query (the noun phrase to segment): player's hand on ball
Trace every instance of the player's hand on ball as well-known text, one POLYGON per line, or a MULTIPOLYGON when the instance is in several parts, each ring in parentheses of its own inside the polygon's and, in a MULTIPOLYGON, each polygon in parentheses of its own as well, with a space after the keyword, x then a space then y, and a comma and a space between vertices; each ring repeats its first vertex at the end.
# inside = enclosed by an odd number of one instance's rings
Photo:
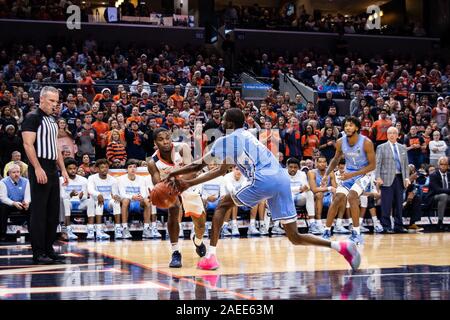
POLYGON ((175 179, 174 181, 175 187, 174 189, 179 193, 181 193, 188 189, 190 186, 189 182, 185 180, 181 179, 175 179))

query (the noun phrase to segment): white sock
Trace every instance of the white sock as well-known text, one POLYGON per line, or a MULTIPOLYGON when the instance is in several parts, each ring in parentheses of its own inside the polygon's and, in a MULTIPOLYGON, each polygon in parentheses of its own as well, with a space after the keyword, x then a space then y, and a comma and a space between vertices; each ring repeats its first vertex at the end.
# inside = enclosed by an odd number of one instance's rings
POLYGON ((322 220, 321 219, 317 219, 317 222, 318 226, 322 226, 322 220))
POLYGON ((359 219, 359 224, 361 227, 363 220, 363 219, 361 216, 359 219))
POLYGON ((228 222, 224 222, 223 225, 224 228, 228 228, 228 224, 230 224, 228 222))
POLYGON ((171 245, 172 253, 176 251, 179 251, 179 244, 177 243, 172 243, 171 245))
MULTIPOLYGON (((120 225, 121 227, 120 222, 119 224, 115 224, 115 229, 119 229, 118 228, 120 229, 120 225)), ((125 227, 124 226, 124 228, 125 228, 125 227)))
POLYGON ((202 244, 203 240, 201 237, 199 240, 199 237, 198 239, 196 235, 194 238, 194 242, 196 246, 198 246, 202 244))
POLYGON ((94 229, 94 225, 92 224, 87 224, 87 229, 90 230, 94 229))
POLYGON ((331 241, 331 248, 337 251, 340 251, 340 243, 337 241, 331 241))
POLYGON ((95 228, 96 226, 96 231, 101 231, 102 229, 102 224, 96 224, 95 228))
POLYGON ((373 216, 372 219, 374 224, 378 224, 379 222, 378 218, 376 217, 378 216, 373 216))
POLYGON ((231 221, 231 222, 233 226, 237 226, 237 220, 235 219, 231 221))
POLYGON ((337 218, 336 222, 336 226, 342 226, 343 220, 342 218, 337 218))
POLYGON ((128 224, 126 223, 122 223, 122 227, 125 229, 129 228, 128 227, 128 224))
MULTIPOLYGON (((146 229, 150 228, 150 224, 148 223, 144 223, 144 229, 146 229)), ((156 224, 155 225, 156 227, 156 224)))
POLYGON ((360 227, 359 226, 357 227, 353 227, 353 229, 351 230, 353 230, 358 234, 360 234, 360 227))
POLYGON ((250 219, 250 225, 254 227, 256 226, 256 220, 254 219, 250 219))
POLYGON ((331 231, 331 227, 329 227, 325 226, 324 229, 330 231, 331 231))
POLYGON ((183 230, 182 224, 180 222, 179 225, 180 230, 183 230))
POLYGON ((215 255, 216 253, 216 247, 214 246, 209 246, 208 250, 207 251, 206 257, 208 258, 212 255, 215 255))
POLYGON ((316 222, 315 218, 310 218, 309 220, 310 224, 314 224, 316 222))
POLYGON ((157 222, 155 221, 156 222, 152 222, 151 225, 154 229, 155 228, 157 227, 157 222))

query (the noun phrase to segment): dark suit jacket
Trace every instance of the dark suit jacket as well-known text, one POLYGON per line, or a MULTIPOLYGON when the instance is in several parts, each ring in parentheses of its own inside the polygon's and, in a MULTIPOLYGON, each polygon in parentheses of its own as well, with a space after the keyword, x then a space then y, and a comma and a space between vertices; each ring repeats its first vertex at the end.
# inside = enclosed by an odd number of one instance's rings
MULTIPOLYGON (((432 174, 430 175, 429 190, 428 196, 427 199, 427 204, 430 205, 432 204, 433 197, 436 195, 444 193, 449 194, 450 194, 450 188, 446 189, 443 188, 443 183, 441 174, 439 170, 437 170, 432 174)), ((447 171, 447 182, 449 186, 450 187, 450 171, 447 171)))

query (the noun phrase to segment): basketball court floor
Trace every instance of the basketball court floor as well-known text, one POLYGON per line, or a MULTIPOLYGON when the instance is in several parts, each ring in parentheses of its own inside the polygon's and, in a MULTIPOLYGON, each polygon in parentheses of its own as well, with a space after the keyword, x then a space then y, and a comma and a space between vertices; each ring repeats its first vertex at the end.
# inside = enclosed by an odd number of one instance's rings
POLYGON ((170 255, 170 242, 165 240, 62 243, 58 250, 67 257, 66 263, 51 265, 32 265, 31 248, 29 244, 0 244, 0 300, 97 300, 101 299, 146 300, 198 300, 233 299, 243 300, 266 299, 339 299, 344 300, 367 299, 380 299, 449 300, 450 294, 450 233, 422 233, 416 234, 382 235, 365 235, 365 243, 361 246, 362 260, 361 269, 353 273, 343 258, 333 251, 323 248, 292 246, 286 237, 221 239, 218 248, 218 257, 221 267, 215 271, 203 271, 196 268, 197 258, 192 241, 188 239, 180 241, 183 258, 183 267, 179 269, 168 269, 170 255))

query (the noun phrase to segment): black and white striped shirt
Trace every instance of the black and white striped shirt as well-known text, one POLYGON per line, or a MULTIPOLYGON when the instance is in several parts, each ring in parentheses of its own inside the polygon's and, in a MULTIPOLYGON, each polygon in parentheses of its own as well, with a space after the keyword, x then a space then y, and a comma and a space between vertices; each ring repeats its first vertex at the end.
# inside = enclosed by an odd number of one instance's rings
POLYGON ((38 109, 26 115, 26 117, 22 125, 22 131, 24 132, 28 131, 36 133, 36 140, 34 145, 36 152, 38 158, 42 159, 53 160, 57 160, 58 153, 57 144, 58 126, 53 116, 49 116, 43 112, 39 107, 38 109))

